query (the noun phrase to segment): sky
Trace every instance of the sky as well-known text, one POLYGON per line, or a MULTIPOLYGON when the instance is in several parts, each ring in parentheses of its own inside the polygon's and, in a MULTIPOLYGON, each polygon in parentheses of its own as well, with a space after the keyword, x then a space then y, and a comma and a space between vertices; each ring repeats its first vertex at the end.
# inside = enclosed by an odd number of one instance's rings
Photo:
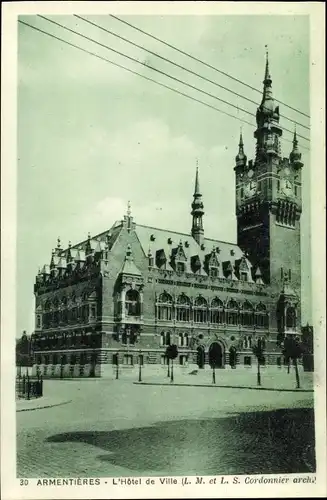
MULTIPOLYGON (((33 286, 38 268, 49 262, 59 236, 63 247, 110 228, 115 221, 123 219, 129 199, 136 223, 190 233, 191 209, 196 163, 198 162, 205 211, 204 222, 205 236, 236 243, 234 160, 237 151, 241 124, 247 157, 253 158, 255 149, 254 132, 255 116, 247 115, 240 107, 254 114, 261 99, 260 94, 186 57, 108 16, 87 16, 88 19, 194 71, 254 101, 256 105, 185 72, 73 16, 47 16, 55 21, 184 81, 235 105, 237 109, 198 92, 54 25, 37 16, 20 16, 21 20, 192 96, 235 116, 231 118, 137 76, 35 31, 22 24, 18 24, 18 58, 17 265, 17 337, 24 330, 31 334, 34 328, 34 303, 33 286), (254 127, 240 122, 240 118, 252 123, 254 127)), ((221 16, 148 16, 124 16, 124 20, 170 43, 261 91, 265 62, 265 45, 268 45, 273 94, 277 99, 309 115, 309 25, 307 16, 221 16)), ((302 258, 302 323, 311 322, 310 177, 308 142, 299 137, 299 144, 305 166, 303 170, 302 258)), ((281 125, 293 131, 295 120, 309 127, 309 119, 280 104, 281 125)), ((282 144, 282 156, 289 156, 291 144, 285 140, 282 144)), ((309 137, 309 131, 298 125, 297 134, 309 137)), ((291 140, 293 135, 284 131, 284 139, 291 140)))

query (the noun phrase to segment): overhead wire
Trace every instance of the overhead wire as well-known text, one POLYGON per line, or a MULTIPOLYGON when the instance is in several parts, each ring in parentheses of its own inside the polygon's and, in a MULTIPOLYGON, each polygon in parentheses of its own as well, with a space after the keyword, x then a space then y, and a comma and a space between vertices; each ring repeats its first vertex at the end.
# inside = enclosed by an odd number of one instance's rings
MULTIPOLYGON (((160 82, 144 75, 129 68, 123 65, 113 61, 107 58, 64 39, 35 26, 32 25, 18 18, 19 23, 42 34, 61 42, 78 50, 96 58, 140 77, 145 80, 149 81, 157 85, 169 90, 190 100, 196 102, 205 106, 215 111, 235 119, 248 125, 255 129, 254 124, 218 108, 208 103, 183 92, 160 82)), ((292 141, 284 137, 281 139, 288 143, 292 143, 292 141)), ((303 149, 309 150, 309 148, 305 146, 302 146, 303 149)))
MULTIPOLYGON (((173 80, 205 95, 221 102, 227 105, 239 110, 251 116, 255 116, 253 113, 245 109, 235 105, 219 97, 174 76, 137 59, 113 48, 94 39, 80 32, 59 23, 42 15, 37 16, 65 30, 104 48, 114 53, 126 58, 131 61, 147 68, 173 80)), ((297 136, 309 142, 311 140, 301 134, 297 133, 297 136)), ((293 134, 295 130, 291 130, 285 127, 280 127, 285 131, 293 134)))
MULTIPOLYGON (((138 44, 131 40, 122 36, 121 35, 110 30, 88 19, 74 13, 74 17, 75 17, 117 38, 160 59, 201 79, 226 91, 257 106, 257 102, 243 95, 238 93, 227 87, 222 85, 217 82, 206 77, 186 67, 143 46, 138 44)), ((286 116, 281 114, 280 116, 283 118, 308 130, 311 128, 299 122, 286 116)))
MULTIPOLYGON (((178 52, 215 71, 239 83, 256 92, 261 94, 262 91, 233 76, 222 70, 212 65, 173 45, 150 33, 149 33, 119 17, 109 13, 109 16, 139 32, 157 41, 178 52)), ((293 107, 282 101, 278 99, 274 99, 278 102, 284 106, 310 119, 310 115, 307 114, 298 109, 293 107)))

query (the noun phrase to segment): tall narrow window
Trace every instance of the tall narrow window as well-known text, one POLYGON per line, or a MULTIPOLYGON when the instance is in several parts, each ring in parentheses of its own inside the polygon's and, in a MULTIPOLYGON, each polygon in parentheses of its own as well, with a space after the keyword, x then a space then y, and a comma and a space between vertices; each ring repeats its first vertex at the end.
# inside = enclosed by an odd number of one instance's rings
POLYGON ((158 307, 158 318, 159 320, 170 321, 172 320, 172 296, 165 292, 159 296, 157 309, 158 307))
POLYGON ((162 332, 160 336, 160 345, 163 346, 169 346, 171 343, 171 336, 170 332, 162 332))
POLYGON ((177 274, 178 273, 183 273, 185 270, 185 264, 182 262, 177 262, 176 267, 177 274))
POLYGON ((138 291, 134 290, 128 290, 126 294, 125 302, 126 314, 128 316, 139 316, 140 314, 140 300, 138 291))
POLYGON ((211 322, 215 324, 223 324, 225 320, 224 317, 224 311, 223 302, 218 298, 214 298, 211 303, 211 322))
POLYGON ((260 303, 256 306, 255 311, 255 323, 256 327, 261 328, 267 328, 268 326, 268 317, 267 310, 265 305, 261 303, 260 303))
POLYGON ((199 297, 195 299, 194 306, 194 322, 199 323, 203 323, 207 322, 207 302, 203 297, 199 297))
POLYGON ((286 327, 289 328, 295 328, 296 326, 296 312, 294 307, 288 307, 286 311, 286 327))
POLYGON ((187 296, 183 295, 180 295, 177 300, 176 309, 176 320, 179 321, 183 321, 185 322, 190 321, 190 300, 187 296))
POLYGON ((228 325, 238 325, 238 310, 239 310, 237 302, 235 300, 231 299, 228 303, 226 308, 227 322, 228 325))
POLYGON ((248 327, 252 327, 254 323, 254 312, 252 304, 250 302, 246 301, 243 306, 241 313, 241 322, 242 326, 248 327))

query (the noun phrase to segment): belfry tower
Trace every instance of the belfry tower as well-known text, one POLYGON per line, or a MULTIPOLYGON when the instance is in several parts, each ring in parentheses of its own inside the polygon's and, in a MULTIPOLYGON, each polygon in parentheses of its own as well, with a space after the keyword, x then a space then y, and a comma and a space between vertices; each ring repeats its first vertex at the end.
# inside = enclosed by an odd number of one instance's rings
POLYGON ((248 162, 244 152, 243 138, 241 134, 239 145, 239 151, 235 159, 237 235, 238 244, 248 255, 253 265, 261 269, 264 282, 280 289, 286 273, 289 285, 300 294, 301 284, 300 240, 300 218, 302 209, 301 186, 301 170, 303 166, 297 140, 296 133, 294 133, 293 148, 288 158, 282 158, 280 141, 282 136, 282 129, 279 123, 280 118, 279 109, 274 100, 272 90, 272 81, 267 53, 262 100, 257 110, 256 117, 257 127, 253 135, 256 140, 255 153, 255 159, 248 162))
POLYGON ((200 191, 198 165, 196 171, 195 186, 192 205, 191 204, 192 209, 191 213, 192 217, 192 228, 191 233, 193 237, 197 242, 200 246, 203 242, 204 234, 203 224, 204 206, 202 200, 202 195, 200 191))

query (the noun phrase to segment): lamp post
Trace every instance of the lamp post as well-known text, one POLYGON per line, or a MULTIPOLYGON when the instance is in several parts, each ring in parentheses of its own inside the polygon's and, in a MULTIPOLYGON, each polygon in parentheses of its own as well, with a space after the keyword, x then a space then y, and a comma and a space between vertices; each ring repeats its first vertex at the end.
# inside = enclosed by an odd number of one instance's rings
POLYGON ((169 345, 166 350, 166 355, 168 359, 168 363, 170 359, 171 361, 170 378, 170 382, 173 383, 174 381, 173 362, 173 361, 178 355, 178 349, 176 345, 174 344, 171 345, 169 345))
POLYGON ((116 356, 116 381, 119 377, 119 354, 117 351, 116 356))
POLYGON ((60 379, 64 378, 63 377, 63 356, 61 356, 60 361, 60 379))
POLYGON ((139 374, 138 381, 141 382, 142 380, 142 362, 141 364, 142 358, 142 353, 140 349, 139 356, 139 374))

